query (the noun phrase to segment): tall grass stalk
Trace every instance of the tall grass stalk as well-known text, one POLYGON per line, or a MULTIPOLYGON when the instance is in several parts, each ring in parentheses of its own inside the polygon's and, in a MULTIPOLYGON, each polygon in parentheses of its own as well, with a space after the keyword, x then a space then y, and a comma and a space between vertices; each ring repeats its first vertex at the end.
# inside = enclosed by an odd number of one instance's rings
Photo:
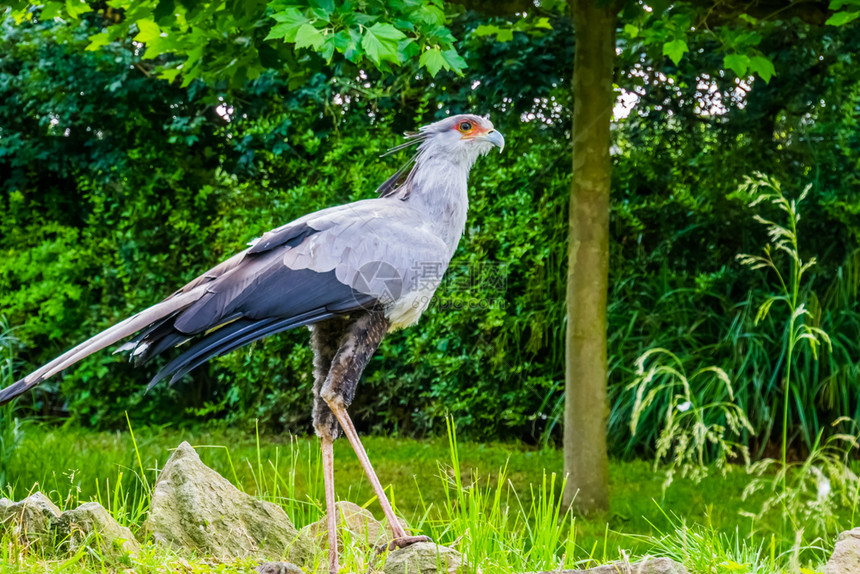
POLYGON ((139 476, 147 496, 151 498, 151 490, 142 461, 136 438, 135 438, 133 430, 127 411, 126 410, 125 415, 127 424, 134 448, 136 460, 138 464, 139 476))
POLYGON ((752 428, 742 408, 734 402, 734 391, 728 375, 723 369, 713 366, 698 369, 688 376, 683 362, 677 355, 666 349, 657 348, 646 351, 636 362, 636 379, 627 388, 636 394, 630 421, 630 432, 635 436, 642 418, 656 401, 663 406, 663 422, 656 442, 655 469, 662 463, 669 462, 663 487, 664 493, 679 470, 684 477, 690 476, 698 482, 708 475, 711 468, 716 468, 725 475, 727 462, 737 457, 749 460, 748 448, 738 440, 744 431, 753 432, 752 428), (728 397, 724 400, 715 399, 722 395, 723 388, 728 397), (706 402, 700 404, 699 397, 706 397, 706 402))
MULTIPOLYGON (((769 296, 759 307, 756 317, 756 325, 766 317, 774 304, 781 303, 787 308, 788 314, 784 339, 786 359, 784 368, 782 426, 781 463, 783 468, 787 467, 788 428, 789 408, 792 391, 792 367, 797 346, 805 341, 808 345, 816 361, 818 357, 818 348, 823 344, 831 351, 832 347, 830 336, 820 327, 807 325, 804 319, 813 318, 802 297, 804 285, 803 280, 805 274, 816 262, 814 257, 804 262, 800 255, 797 225, 800 220, 799 204, 808 196, 811 185, 807 185, 796 200, 788 198, 784 193, 778 180, 758 174, 753 178, 747 177, 740 190, 754 196, 750 208, 766 202, 774 206, 785 215, 786 225, 755 215, 755 220, 766 227, 770 242, 764 249, 763 255, 739 254, 738 260, 752 269, 769 269, 777 279, 778 295, 769 296), (779 252, 787 255, 789 260, 789 271, 783 271, 773 257, 779 252)), ((783 475, 782 486, 784 499, 787 495, 787 477, 783 475)))
POLYGON ((854 510, 860 502, 860 479, 851 469, 850 463, 860 447, 860 429, 855 422, 839 419, 832 424, 834 428, 846 423, 853 425, 856 434, 836 433, 826 437, 823 430, 819 433, 808 457, 799 461, 790 461, 785 465, 766 458, 749 467, 752 477, 743 493, 743 499, 747 500, 761 490, 767 493, 758 512, 744 514, 759 521, 769 512, 777 508, 781 509, 784 521, 790 521, 795 532, 807 531, 826 537, 854 526, 854 510), (851 508, 852 512, 848 524, 840 521, 838 508, 851 508))
POLYGON ((467 572, 490 571, 519 572, 530 570, 554 570, 575 565, 577 552, 575 530, 576 522, 571 512, 561 504, 560 495, 564 487, 564 480, 559 480, 556 475, 544 472, 540 484, 530 486, 530 502, 525 504, 508 479, 507 465, 502 466, 495 475, 480 476, 476 471, 469 474, 461 465, 454 421, 448 418, 447 425, 450 466, 439 466, 439 474, 443 485, 444 499, 439 508, 425 506, 426 525, 432 538, 438 542, 453 544, 467 557, 467 572), (469 483, 463 481, 464 473, 469 477, 469 483))

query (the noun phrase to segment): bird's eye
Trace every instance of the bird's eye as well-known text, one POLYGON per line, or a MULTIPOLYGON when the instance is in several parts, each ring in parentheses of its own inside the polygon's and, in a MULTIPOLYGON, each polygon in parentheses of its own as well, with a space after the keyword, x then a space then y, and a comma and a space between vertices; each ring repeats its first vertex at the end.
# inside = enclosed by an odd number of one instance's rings
POLYGON ((459 124, 459 130, 463 133, 469 132, 472 128, 473 127, 471 123, 469 122, 463 122, 459 124))

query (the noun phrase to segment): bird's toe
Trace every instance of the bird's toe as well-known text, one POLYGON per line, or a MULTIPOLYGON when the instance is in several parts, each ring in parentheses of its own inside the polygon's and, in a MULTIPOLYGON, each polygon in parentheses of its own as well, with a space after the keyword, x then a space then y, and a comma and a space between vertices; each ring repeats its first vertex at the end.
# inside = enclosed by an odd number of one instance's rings
POLYGON ((419 536, 408 536, 397 538, 391 541, 387 546, 383 546, 383 550, 386 549, 390 551, 399 548, 403 548, 416 543, 425 542, 433 542, 428 536, 421 535, 419 536))

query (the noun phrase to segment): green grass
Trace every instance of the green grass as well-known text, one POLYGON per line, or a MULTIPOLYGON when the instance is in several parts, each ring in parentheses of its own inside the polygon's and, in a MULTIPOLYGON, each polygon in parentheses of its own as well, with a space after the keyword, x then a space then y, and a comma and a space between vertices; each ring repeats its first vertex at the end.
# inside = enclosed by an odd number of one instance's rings
MULTIPOLYGON (((742 511, 756 512, 761 505, 761 499, 740 500, 751 478, 742 468, 730 467, 724 478, 716 472, 699 483, 677 478, 664 494, 662 488, 664 476, 642 461, 611 463, 612 510, 602 516, 574 519, 559 508, 562 460, 560 451, 505 444, 365 437, 365 445, 397 510, 411 525, 441 544, 455 544, 486 572, 511 572, 581 566, 647 554, 672 556, 683 561, 695 572, 791 572, 792 563, 816 570, 826 559, 837 531, 780 538, 781 521, 775 512, 758 520, 742 516, 742 511)), ((62 509, 97 499, 140 538, 151 486, 175 446, 185 439, 197 449, 203 461, 246 492, 280 503, 299 527, 321 518, 324 512, 317 439, 282 436, 257 436, 255 431, 136 429, 135 442, 128 432, 109 433, 43 425, 29 427, 5 462, 10 482, 3 487, 5 495, 19 500, 35 489, 48 494, 62 509)), ((85 553, 76 557, 53 557, 16 546, 7 534, 0 550, 0 573, 117 571, 154 572, 177 569, 180 562, 171 552, 147 543, 143 554, 123 563, 102 563, 103 557, 85 553)), ((337 495, 367 507, 379 518, 382 514, 347 442, 337 441, 335 450, 337 495)), ((254 571, 251 561, 215 567, 198 560, 182 567, 191 572, 254 571)), ((344 571, 367 571, 367 557, 347 550, 344 571)), ((833 523, 848 529, 854 519, 849 509, 834 509, 833 523)))

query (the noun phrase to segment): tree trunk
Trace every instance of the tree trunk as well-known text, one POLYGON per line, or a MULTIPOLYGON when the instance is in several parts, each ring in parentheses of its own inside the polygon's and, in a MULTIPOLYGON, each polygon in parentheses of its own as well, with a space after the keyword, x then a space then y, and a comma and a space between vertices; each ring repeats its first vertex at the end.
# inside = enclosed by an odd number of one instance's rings
POLYGON ((612 5, 594 0, 571 0, 576 40, 573 76, 573 178, 570 197, 568 261, 564 447, 564 466, 568 476, 563 501, 583 514, 608 509, 608 460, 606 446, 607 397, 606 310, 608 283, 608 233, 611 168, 609 152, 611 115, 614 101, 612 86, 615 55, 615 29, 616 10, 612 5))

